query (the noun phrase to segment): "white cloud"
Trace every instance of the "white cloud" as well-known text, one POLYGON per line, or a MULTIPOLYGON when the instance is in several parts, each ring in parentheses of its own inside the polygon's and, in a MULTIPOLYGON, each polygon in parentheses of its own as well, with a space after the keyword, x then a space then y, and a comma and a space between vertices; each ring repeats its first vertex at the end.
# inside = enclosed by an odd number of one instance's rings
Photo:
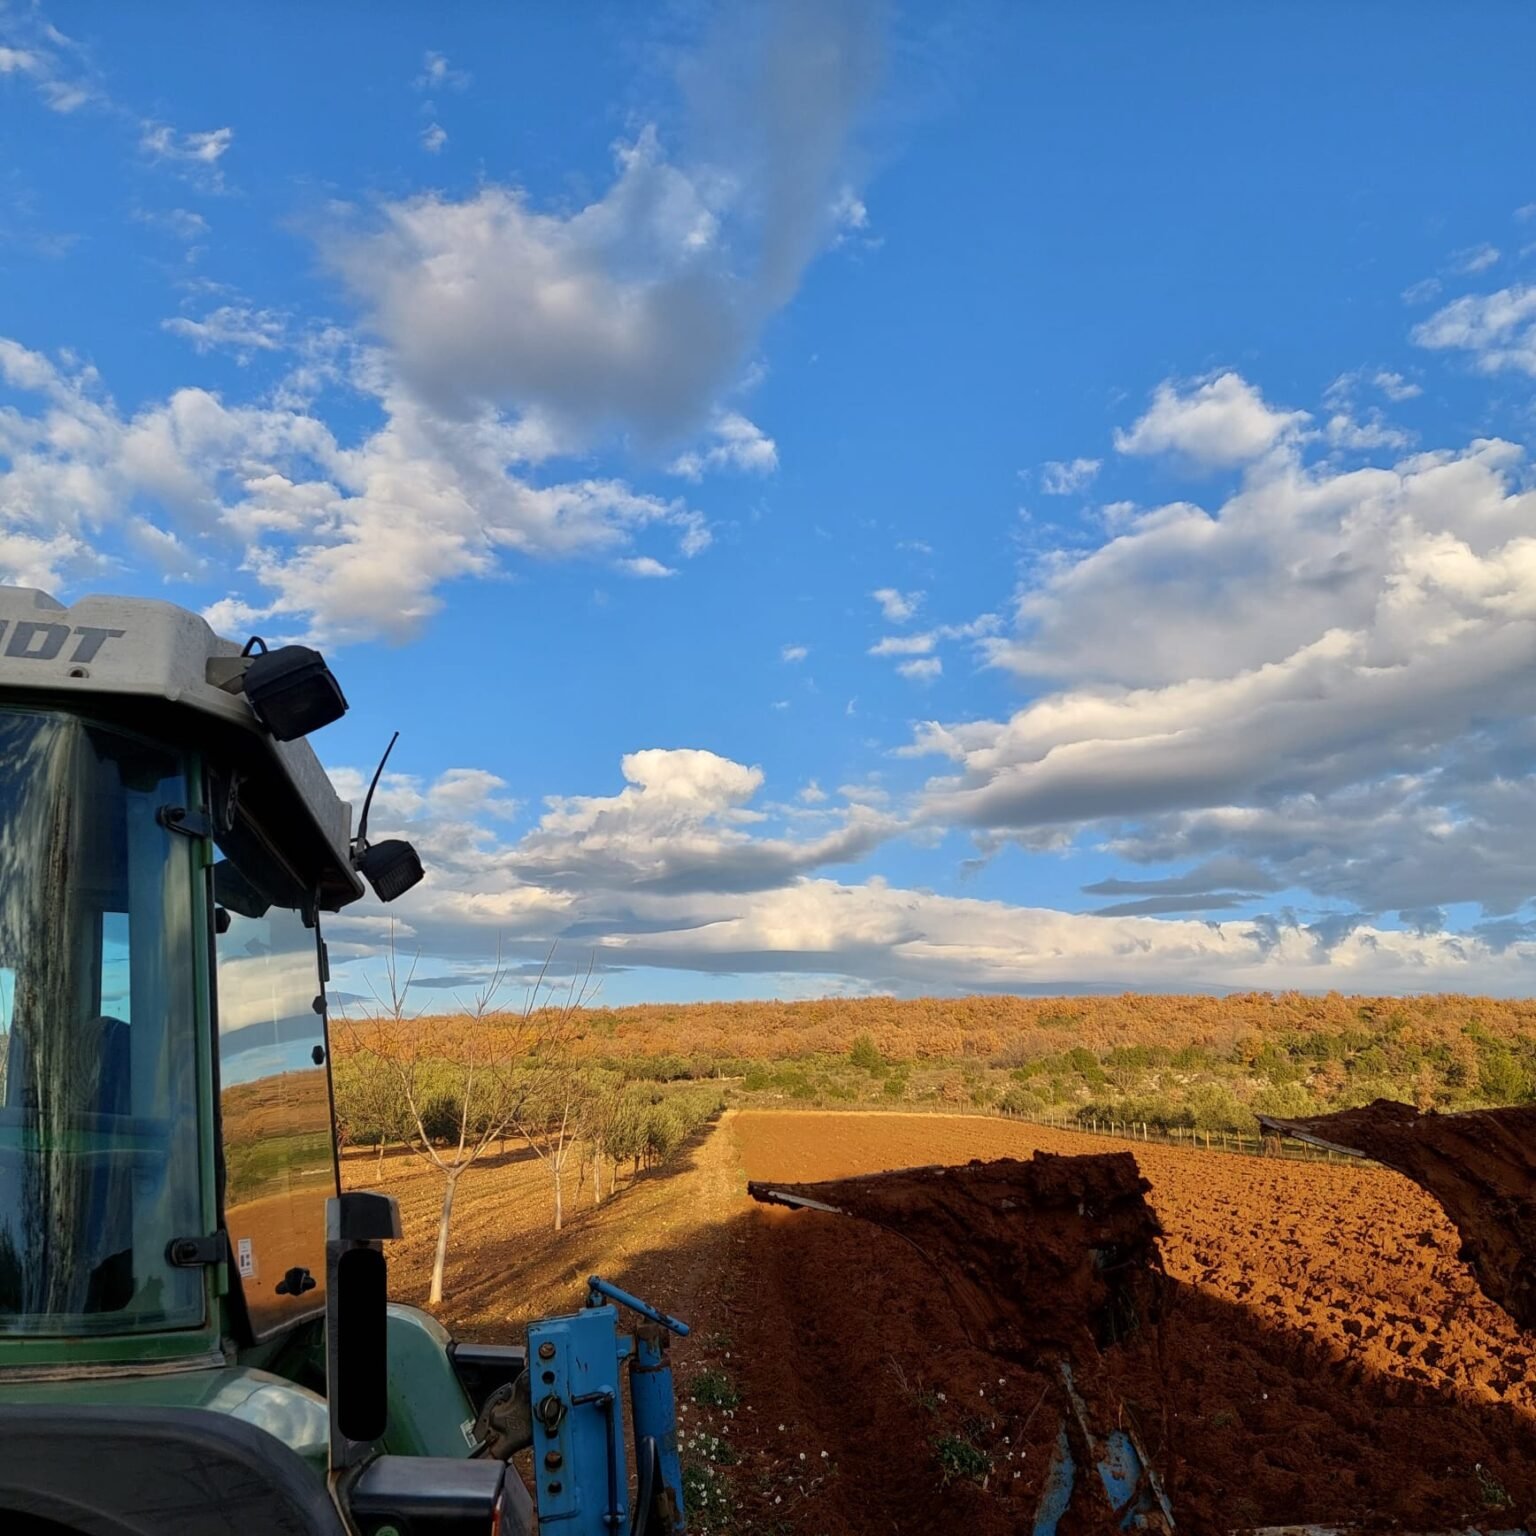
MULTIPOLYGON (((984 641, 996 633, 998 621, 994 614, 984 614, 966 624, 937 626, 929 630, 913 634, 882 637, 867 653, 875 657, 905 656, 910 657, 930 657, 941 642, 959 639, 984 641)), ((906 677, 936 677, 941 669, 937 664, 923 667, 897 667, 906 677)))
POLYGON ((785 662, 791 664, 797 664, 805 660, 809 654, 809 648, 802 644, 787 644, 781 648, 781 659, 785 662))
POLYGON ((893 623, 905 623, 914 617, 925 595, 922 591, 901 592, 897 589, 888 587, 874 590, 871 595, 879 606, 886 621, 893 623))
POLYGON ((899 674, 907 679, 926 683, 935 680, 942 674, 943 668, 942 660, 936 656, 909 660, 898 664, 896 669, 899 674))
POLYGON ((138 222, 164 231, 189 244, 206 236, 210 227, 207 220, 200 214, 180 207, 162 210, 135 210, 133 217, 138 222))
POLYGON ((234 131, 228 127, 205 131, 178 133, 172 126, 147 120, 141 125, 140 148, 152 161, 169 165, 206 189, 216 191, 224 189, 221 162, 233 143, 234 131))
POLYGON ((384 424, 346 445, 303 406, 231 406, 207 390, 183 389, 128 416, 120 413, 90 369, 71 371, 13 342, 0 340, 0 381, 22 396, 42 397, 37 412, 0 408, 0 523, 12 571, 47 571, 52 589, 94 569, 96 539, 141 502, 155 508, 155 521, 218 554, 217 564, 245 580, 208 614, 217 626, 237 631, 272 622, 337 641, 410 634, 440 606, 435 590, 448 580, 495 575, 506 557, 618 556, 646 529, 669 528, 683 554, 698 553, 710 540, 701 518, 682 504, 638 494, 620 481, 595 479, 532 486, 515 473, 520 457, 518 427, 489 416, 451 424, 423 412, 410 400, 383 396, 384 424))
POLYGON ((1141 455, 1176 452, 1204 466, 1240 465, 1259 457, 1310 418, 1304 411, 1279 411, 1268 406, 1258 391, 1236 373, 1227 372, 1184 386, 1167 379, 1154 390, 1152 407, 1128 430, 1115 432, 1115 449, 1124 454, 1141 455))
POLYGON ((1411 306, 1429 302, 1438 296, 1442 288, 1440 280, 1432 276, 1418 281, 1410 285, 1402 291, 1401 298, 1404 303, 1411 306))
POLYGON ((1453 270, 1462 275, 1472 275, 1489 269, 1499 261, 1502 255, 1499 249, 1489 244, 1485 243, 1456 252, 1452 259, 1453 270))
POLYGON ((228 350, 244 363, 254 351, 278 351, 286 345, 286 321, 284 315, 268 310, 257 310, 245 305, 224 305, 196 320, 184 316, 162 320, 162 328, 189 341, 200 355, 219 350, 228 350))
POLYGON ((1016 638, 993 645, 993 660, 1047 684, 1009 720, 927 725, 913 750, 947 755, 955 768, 927 785, 924 814, 937 825, 970 824, 987 840, 1072 836, 1090 825, 1113 830, 1116 851, 1148 863, 1241 854, 1277 880, 1372 912, 1477 899, 1502 911, 1536 893, 1536 867, 1519 829, 1536 793, 1529 767, 1536 699, 1536 494, 1527 488, 1521 450, 1505 442, 1479 440, 1462 452, 1418 453, 1390 467, 1303 466, 1296 454, 1271 459, 1214 513, 1183 503, 1151 510, 1098 550, 1057 560, 1019 601, 1016 638))
POLYGON ((1378 449, 1400 450, 1409 446, 1412 441, 1411 434, 1386 422, 1379 411, 1370 410, 1364 413, 1363 419, 1347 411, 1334 412, 1328 419, 1323 428, 1323 437, 1333 447, 1354 451, 1370 451, 1378 449))
POLYGON ((938 636, 935 630, 912 635, 884 637, 869 649, 869 655, 879 657, 902 655, 925 655, 933 651, 937 643, 938 636))
POLYGON ((8 13, 0 14, 0 25, 8 26, 13 43, 0 45, 0 81, 8 77, 29 82, 50 110, 67 115, 100 98, 99 89, 80 71, 78 58, 70 58, 76 48, 70 39, 46 23, 39 24, 35 13, 30 17, 8 13), (17 47, 21 30, 28 34, 25 44, 17 47))
POLYGON ((418 91, 438 91, 444 89, 463 91, 470 85, 472 77, 468 72, 453 68, 444 53, 429 51, 424 54, 422 71, 413 83, 418 91))
POLYGON ((1472 353, 1478 369, 1490 373, 1512 369, 1536 376, 1536 286, 1515 285, 1487 295, 1467 296, 1454 300, 1413 330, 1411 339, 1421 347, 1438 350, 1460 350, 1472 353))
POLYGON ((678 457, 671 466, 671 472, 697 483, 707 471, 725 468, 760 474, 770 474, 778 468, 777 445, 746 417, 735 411, 717 413, 709 431, 715 439, 714 445, 702 450, 691 450, 678 457))
MULTIPOLYGON (((873 5, 777 6, 752 16, 723 11, 711 43, 681 66, 692 118, 684 137, 702 152, 686 165, 669 157, 659 132, 649 125, 615 147, 616 175, 608 191, 574 212, 542 212, 518 189, 491 184, 460 200, 430 195, 384 206, 375 225, 335 233, 327 243, 329 257, 363 305, 403 387, 440 415, 467 419, 490 407, 536 414, 556 441, 577 448, 609 433, 630 436, 646 447, 670 447, 715 419, 764 322, 793 295, 806 264, 830 241, 836 192, 848 184, 849 134, 879 71, 879 25, 873 5)), ((727 427, 721 461, 762 471, 772 466, 772 443, 727 427)))
POLYGON ((1102 463, 1099 459, 1077 458, 1070 461, 1047 461, 1041 468, 1041 489, 1048 495, 1074 495, 1087 487, 1097 475, 1102 463))
POLYGON ((448 140, 448 135, 446 131, 440 124, 433 122, 423 129, 420 138, 422 146, 428 153, 436 154, 441 150, 448 140))
POLYGON ((1422 394, 1422 388, 1418 384, 1407 381, 1400 373, 1380 369, 1374 376, 1373 382, 1390 401, 1398 402, 1417 397, 1422 394))
MULTIPOLYGON (((613 796, 555 796, 532 831, 507 842, 488 825, 503 787, 497 777, 459 771, 427 786, 405 775, 386 775, 374 808, 375 835, 409 834, 424 854, 428 877, 398 913, 404 943, 451 964, 481 958, 499 945, 508 956, 539 962, 552 944, 582 965, 591 953, 600 966, 764 975, 826 977, 905 992, 992 989, 1052 991, 1115 987, 1279 989, 1529 991, 1536 968, 1536 942, 1524 935, 1485 938, 1439 932, 1431 921, 1400 931, 1352 919, 1306 923, 1293 918, 1212 922, 1079 914, 893 887, 877 877, 856 885, 826 877, 824 867, 864 857, 898 825, 875 807, 854 805, 827 835, 800 841, 760 833, 750 804, 762 786, 761 772, 706 751, 635 752, 622 760, 626 787, 613 796)), ((355 954, 377 949, 384 932, 367 905, 330 925, 355 954)), ((342 794, 359 799, 367 779, 354 769, 332 773, 342 794)), ((1253 875, 1212 866, 1204 879, 1253 875)))
POLYGON ((623 558, 616 562, 617 568, 631 576, 642 578, 667 578, 678 574, 675 568, 669 567, 649 556, 623 558))
POLYGON ((809 805, 816 805, 824 802, 829 798, 816 779, 811 779, 799 791, 797 797, 802 803, 809 805))

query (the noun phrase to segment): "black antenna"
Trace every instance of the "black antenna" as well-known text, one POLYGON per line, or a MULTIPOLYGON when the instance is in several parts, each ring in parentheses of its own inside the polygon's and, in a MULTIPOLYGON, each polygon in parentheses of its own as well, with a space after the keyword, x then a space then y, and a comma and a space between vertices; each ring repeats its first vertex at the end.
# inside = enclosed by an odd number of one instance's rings
POLYGON ((373 797, 387 762, 400 733, 396 730, 375 772, 363 805, 357 832, 353 842, 355 846, 366 848, 366 830, 373 797))

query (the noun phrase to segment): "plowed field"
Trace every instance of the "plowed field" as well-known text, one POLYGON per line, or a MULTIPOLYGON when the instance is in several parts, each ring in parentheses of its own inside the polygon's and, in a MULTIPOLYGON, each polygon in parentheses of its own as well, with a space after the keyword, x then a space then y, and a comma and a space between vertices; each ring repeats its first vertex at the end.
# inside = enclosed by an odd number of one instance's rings
MULTIPOLYGON (((695 1335, 675 1351, 685 1416, 702 1530, 800 1536, 952 1531, 978 1536, 1026 1529, 1046 1462, 1057 1401, 1046 1372, 1006 1368, 972 1343, 934 1272, 897 1234, 845 1218, 753 1205, 746 1178, 802 1182, 975 1158, 1134 1150, 1161 1224, 1169 1293, 1157 1326, 1076 1366, 1139 1432, 1166 1484, 1180 1531, 1213 1532, 1289 1522, 1367 1520, 1379 1529, 1509 1528, 1536 1508, 1536 1363, 1532 1340, 1480 1293, 1440 1207, 1404 1178, 1375 1166, 1306 1164, 1130 1143, 979 1117, 741 1110, 688 1149, 674 1167, 643 1176, 597 1210, 573 1196, 571 1225, 554 1240, 547 1231, 548 1187, 536 1165, 514 1158, 468 1176, 460 1194, 444 1318, 461 1333, 506 1338, 529 1316, 578 1304, 584 1275, 596 1269, 695 1323, 695 1335)), ((417 1165, 389 1160, 382 1185, 401 1196, 407 1233, 393 1270, 402 1299, 421 1299, 438 1184, 417 1165)), ((348 1180, 376 1182, 359 1165, 348 1180)))
MULTIPOLYGON (((1252 1524, 1394 1518, 1412 1525, 1476 1521, 1507 1525, 1536 1503, 1536 1401, 1531 1340, 1479 1292, 1439 1206, 1403 1178, 1372 1166, 1289 1163, 1145 1145, 1134 1149, 1166 1233, 1163 1248, 1174 1293, 1158 1331, 1158 1345, 1103 1359, 1164 1476, 1181 1530, 1225 1530, 1252 1524)), ((750 1402, 785 1402, 838 1463, 840 1474, 797 1530, 927 1530, 937 1508, 969 1530, 1007 1529, 1019 1506, 1010 1484, 1038 1485, 1039 1467, 1007 1459, 1021 1437, 998 1428, 1019 1413, 1015 1381, 988 1391, 933 1277, 891 1234, 831 1216, 766 1209, 753 1218, 747 1258, 758 1326, 740 1367, 750 1402), (962 1477, 943 1485, 933 1446, 961 1433, 991 1460, 987 1489, 962 1477), (798 1342, 794 1358, 767 1346, 782 1327, 798 1342), (962 1424, 951 1406, 963 1392, 967 1410, 962 1424)), ((966 1118, 742 1112, 733 1123, 749 1178, 805 1181, 933 1162, 1124 1148, 1125 1143, 997 1121, 966 1118)))

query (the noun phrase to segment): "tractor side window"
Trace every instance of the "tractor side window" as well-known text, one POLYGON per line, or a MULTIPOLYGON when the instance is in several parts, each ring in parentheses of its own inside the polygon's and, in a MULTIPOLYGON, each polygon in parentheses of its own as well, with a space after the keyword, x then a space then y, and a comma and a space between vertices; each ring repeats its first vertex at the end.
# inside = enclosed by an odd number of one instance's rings
POLYGON ((221 893, 245 906, 245 914, 224 904, 217 944, 217 997, 222 1135, 225 1170, 224 1223, 254 1333, 260 1337, 323 1306, 325 1202, 336 1190, 317 927, 297 911, 276 906, 265 909, 224 866, 215 872, 215 901, 221 893))
POLYGON ((199 1181, 193 843, 160 824, 159 808, 188 802, 180 758, 171 752, 64 714, 0 710, 0 1334, 74 1336, 197 1327, 205 1320, 203 1271, 169 1264, 168 1245, 206 1231, 199 1181))

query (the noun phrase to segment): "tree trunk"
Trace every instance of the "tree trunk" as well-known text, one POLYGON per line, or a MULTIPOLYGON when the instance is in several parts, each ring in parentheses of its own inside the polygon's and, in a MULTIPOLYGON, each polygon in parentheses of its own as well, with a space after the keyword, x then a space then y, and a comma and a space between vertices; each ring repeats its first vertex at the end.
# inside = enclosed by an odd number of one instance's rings
POLYGON ((384 1139, 381 1135, 377 1148, 376 1177, 381 1171, 385 1144, 384 1139))
POLYGON ((552 1161, 551 1170, 553 1182, 554 1204, 553 1230, 557 1232, 562 1231, 563 1218, 562 1169, 558 1161, 552 1161))
POLYGON ((601 1154, 600 1150, 593 1153, 594 1205, 600 1204, 602 1199, 601 1170, 601 1154))
POLYGON ((432 1272, 428 1305, 435 1307, 442 1302, 444 1273, 448 1246, 452 1211, 457 1180, 461 1169, 455 1168, 446 1173, 437 1241, 432 1272))

